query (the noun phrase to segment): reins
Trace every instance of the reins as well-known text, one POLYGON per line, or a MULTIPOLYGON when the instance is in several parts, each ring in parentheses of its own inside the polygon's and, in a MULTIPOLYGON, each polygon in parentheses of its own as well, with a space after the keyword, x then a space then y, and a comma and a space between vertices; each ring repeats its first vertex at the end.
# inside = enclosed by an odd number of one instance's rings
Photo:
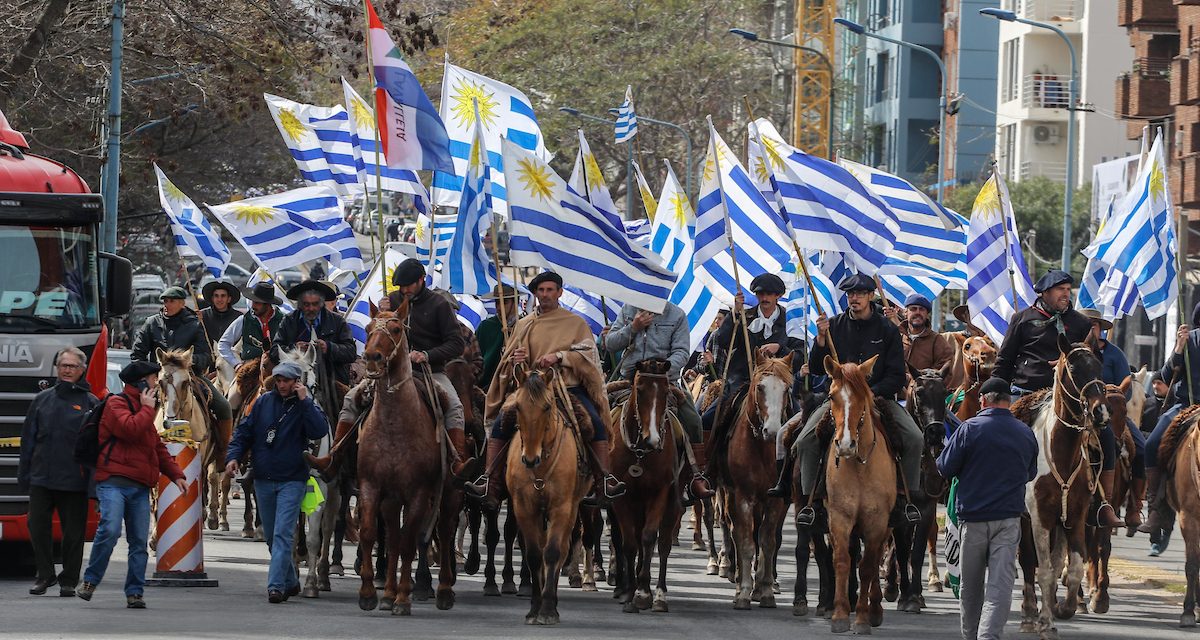
POLYGON ((1081 472, 1088 468, 1086 480, 1089 494, 1095 493, 1097 480, 1092 476, 1087 451, 1089 444, 1098 443, 1098 437, 1094 430, 1088 430, 1086 425, 1079 425, 1063 419, 1058 410, 1060 392, 1069 399, 1075 402, 1078 408, 1072 411, 1072 417, 1084 422, 1086 409, 1083 405, 1083 398, 1087 389, 1094 384, 1099 384, 1104 392, 1108 393, 1101 380, 1091 380, 1081 387, 1074 381, 1069 364, 1070 357, 1077 352, 1092 352, 1088 347, 1077 347, 1064 356, 1059 366, 1061 373, 1056 378, 1052 393, 1051 408, 1057 423, 1081 434, 1079 446, 1080 455, 1079 460, 1065 480, 1054 461, 1049 440, 1053 439, 1053 429, 1049 434, 1045 449, 1045 457, 1052 476, 1059 485, 1061 497, 1060 521, 1064 528, 1070 528, 1067 519, 1069 491, 1081 472), (1078 391, 1078 397, 1067 391, 1062 383, 1064 379, 1070 382, 1078 391))

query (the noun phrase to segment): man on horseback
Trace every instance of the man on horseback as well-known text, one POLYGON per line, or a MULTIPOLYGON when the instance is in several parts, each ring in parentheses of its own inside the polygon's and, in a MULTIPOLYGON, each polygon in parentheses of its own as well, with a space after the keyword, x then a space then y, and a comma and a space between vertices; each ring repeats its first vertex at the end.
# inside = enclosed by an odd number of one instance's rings
MULTIPOLYGON (((868 384, 879 406, 886 414, 883 424, 894 425, 901 440, 900 462, 907 494, 902 516, 910 523, 919 521, 920 513, 910 500, 920 489, 920 463, 923 450, 924 436, 909 413, 895 401, 896 396, 905 386, 906 372, 902 339, 896 326, 885 318, 872 301, 876 285, 873 279, 863 274, 854 274, 845 279, 838 287, 847 293, 848 309, 830 320, 821 315, 818 320, 818 335, 809 358, 811 374, 825 375, 823 359, 832 353, 828 342, 831 338, 839 362, 861 363, 878 355, 868 384)), ((830 403, 827 399, 808 419, 795 444, 801 467, 801 482, 806 504, 796 515, 797 524, 808 526, 816 519, 813 496, 817 483, 822 453, 816 431, 818 425, 830 414, 830 403)), ((790 479, 790 462, 784 466, 784 481, 790 479)))
POLYGON ((212 363, 211 349, 202 327, 195 313, 185 306, 186 292, 178 286, 171 286, 159 294, 163 307, 161 312, 148 318, 136 337, 131 356, 131 361, 142 361, 157 362, 157 350, 183 350, 192 349, 192 378, 206 387, 208 395, 207 407, 217 422, 217 433, 227 434, 232 432, 232 410, 224 395, 219 393, 204 374, 212 363))
POLYGON ((348 326, 343 317, 326 309, 325 302, 335 297, 335 292, 325 284, 314 280, 307 280, 292 287, 287 293, 288 298, 297 301, 297 310, 282 319, 271 343, 270 356, 272 364, 279 364, 279 349, 314 348, 319 350, 323 373, 326 379, 349 385, 349 367, 357 358, 357 350, 348 326), (315 333, 316 339, 311 345, 309 341, 315 333))
MULTIPOLYGON (((1074 279, 1069 273, 1055 269, 1047 272, 1033 287, 1039 298, 1033 305, 1014 314, 999 350, 993 376, 1009 382, 1015 397, 1051 387, 1054 380, 1053 364, 1062 356, 1058 344, 1058 335, 1063 334, 1071 344, 1084 342, 1092 331, 1092 322, 1072 306, 1071 301, 1074 279)), ((1110 426, 1106 424, 1099 431, 1103 460, 1099 484, 1105 496, 1111 495, 1115 480, 1115 440, 1110 426)), ((1106 499, 1101 499, 1097 512, 1099 527, 1118 527, 1124 525, 1106 499)))
POLYGON ((483 359, 482 371, 478 381, 479 386, 484 389, 488 388, 497 369, 505 346, 505 328, 502 322, 507 321, 507 330, 511 331, 518 319, 517 300, 517 290, 506 284, 498 284, 490 294, 484 295, 481 299, 496 299, 498 308, 497 314, 483 320, 476 331, 476 335, 483 359))
POLYGON ((218 349, 220 356, 236 368, 244 362, 257 359, 261 356, 264 350, 264 345, 269 346, 273 337, 278 331, 283 315, 277 307, 284 302, 276 296, 274 285, 268 282, 259 282, 245 296, 251 303, 250 310, 234 319, 218 341, 218 349), (239 341, 241 345, 239 353, 235 354, 233 348, 239 341))
POLYGON ((590 446, 593 476, 597 479, 592 493, 597 501, 616 498, 624 494, 626 486, 609 471, 609 458, 607 398, 595 340, 586 322, 579 316, 559 306, 563 282, 557 273, 546 271, 533 278, 528 285, 538 302, 537 312, 518 320, 501 357, 501 364, 488 390, 484 419, 492 421, 484 473, 474 482, 466 485, 467 493, 484 498, 486 508, 498 509, 501 483, 488 481, 493 477, 504 477, 505 450, 517 425, 515 416, 501 412, 501 405, 514 386, 516 366, 526 369, 557 367, 570 395, 586 410, 595 432, 590 446))
POLYGON ((658 359, 670 362, 668 378, 683 398, 676 408, 677 416, 690 442, 694 458, 691 462, 693 478, 687 489, 692 498, 706 499, 714 494, 702 470, 705 465, 705 449, 703 441, 701 419, 693 401, 679 385, 681 372, 690 355, 690 333, 686 315, 678 306, 668 302, 662 313, 657 314, 627 305, 623 308, 618 318, 603 337, 604 348, 613 354, 625 350, 621 360, 620 374, 623 379, 632 383, 637 365, 644 360, 658 359))
POLYGON ((240 315, 233 306, 241 299, 241 292, 231 282, 218 280, 206 283, 202 289, 202 297, 210 305, 200 312, 200 319, 205 331, 206 341, 218 340, 222 337, 228 328, 240 315))
POLYGON ((948 340, 932 328, 930 321, 932 310, 932 304, 925 296, 913 294, 907 297, 904 304, 906 315, 904 320, 900 322, 894 307, 887 307, 884 312, 900 329, 903 342, 905 363, 917 371, 929 369, 939 370, 952 362, 954 355, 954 349, 948 340))

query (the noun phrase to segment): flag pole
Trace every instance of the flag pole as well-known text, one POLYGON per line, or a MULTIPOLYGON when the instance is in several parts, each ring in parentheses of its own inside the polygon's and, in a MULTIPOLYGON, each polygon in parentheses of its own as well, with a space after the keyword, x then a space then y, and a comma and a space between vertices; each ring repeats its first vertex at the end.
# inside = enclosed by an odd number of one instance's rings
MULTIPOLYGON (((722 201, 725 232, 731 255, 736 291, 739 296, 743 294, 740 282, 740 276, 735 243, 724 190, 720 164, 720 151, 716 144, 716 134, 711 115, 706 117, 710 129, 711 149, 715 166, 715 172, 722 201)), ((745 343, 748 366, 748 375, 752 373, 754 369, 752 349, 745 314, 744 304, 740 305, 735 302, 737 317, 740 322, 743 338, 745 343)))
MULTIPOLYGON (((502 271, 498 255, 498 227, 496 213, 489 208, 488 213, 491 219, 491 232, 492 236, 491 249, 492 257, 496 274, 496 289, 500 294, 498 302, 498 314, 501 320, 503 336, 507 344, 510 334, 507 319, 507 312, 505 308, 506 297, 504 293, 502 279, 502 271)), ((477 127, 481 125, 477 98, 472 98, 474 113, 477 127)), ((481 164, 486 162, 486 148, 479 148, 478 151, 481 164)), ((488 193, 480 194, 485 200, 490 202, 490 183, 488 193)), ((478 137, 473 135, 472 144, 473 146, 479 142, 478 137)), ((431 260, 433 254, 431 250, 431 260)))
POLYGON ((1020 310, 1015 282, 1015 271, 1009 227, 1009 219, 1003 202, 1001 198, 1000 187, 1000 178, 996 170, 996 162, 992 161, 992 176, 997 193, 997 200, 1000 206, 999 214, 1001 218, 1004 232, 1006 265, 1009 278, 1013 309, 1015 312, 1020 310))
MULTIPOLYGON (((380 154, 382 146, 378 120, 378 99, 375 106, 375 121, 373 126, 375 143, 376 204, 379 221, 379 239, 380 249, 378 253, 381 268, 380 271, 384 294, 388 289, 386 258, 386 246, 383 221, 382 194, 383 193, 381 173, 380 154)), ((365 39, 368 68, 368 76, 373 91, 376 91, 370 40, 370 9, 369 0, 363 0, 364 16, 366 23, 365 39)), ((364 188, 364 208, 367 208, 370 199, 364 188)), ((372 243, 373 249, 375 244, 372 234, 372 243)))

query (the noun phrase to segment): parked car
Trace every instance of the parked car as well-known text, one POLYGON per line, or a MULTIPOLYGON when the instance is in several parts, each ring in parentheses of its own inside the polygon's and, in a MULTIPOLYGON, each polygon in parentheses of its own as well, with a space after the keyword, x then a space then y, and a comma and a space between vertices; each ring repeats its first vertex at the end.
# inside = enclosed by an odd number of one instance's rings
POLYGON ((296 268, 288 268, 272 274, 276 279, 281 288, 285 291, 309 278, 308 274, 296 268))
POLYGON ((124 384, 119 377, 120 371, 131 362, 131 351, 127 349, 107 349, 106 385, 110 393, 115 393, 123 389, 124 384))

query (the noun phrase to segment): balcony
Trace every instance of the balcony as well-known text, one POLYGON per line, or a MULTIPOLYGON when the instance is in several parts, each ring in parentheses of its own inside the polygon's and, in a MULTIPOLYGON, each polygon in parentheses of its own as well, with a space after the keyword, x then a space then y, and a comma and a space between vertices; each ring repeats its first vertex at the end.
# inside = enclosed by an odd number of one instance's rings
POLYGON ((1066 162, 1046 162, 1024 161, 1020 164, 1019 180, 1024 180, 1036 177, 1044 177, 1056 182, 1066 183, 1066 162))
POLYGON ((1084 4, 1083 0, 1018 0, 1014 3, 1017 8, 1017 12, 1022 17, 1033 20, 1055 22, 1070 22, 1080 20, 1083 15, 1084 4))
POLYGON ((1170 62, 1166 60, 1139 58, 1134 61, 1133 71, 1121 74, 1116 81, 1116 94, 1115 101, 1118 114, 1127 117, 1139 118, 1161 116, 1169 112, 1171 101, 1171 85, 1168 71, 1170 62))
POLYGON ((1069 106, 1069 97, 1070 77, 1066 75, 1032 74, 1025 76, 1022 87, 1022 107, 1029 108, 1065 109, 1069 106))
POLYGON ((1118 0, 1118 15, 1117 22, 1119 26, 1130 28, 1177 31, 1176 23, 1177 9, 1171 0, 1118 0))

